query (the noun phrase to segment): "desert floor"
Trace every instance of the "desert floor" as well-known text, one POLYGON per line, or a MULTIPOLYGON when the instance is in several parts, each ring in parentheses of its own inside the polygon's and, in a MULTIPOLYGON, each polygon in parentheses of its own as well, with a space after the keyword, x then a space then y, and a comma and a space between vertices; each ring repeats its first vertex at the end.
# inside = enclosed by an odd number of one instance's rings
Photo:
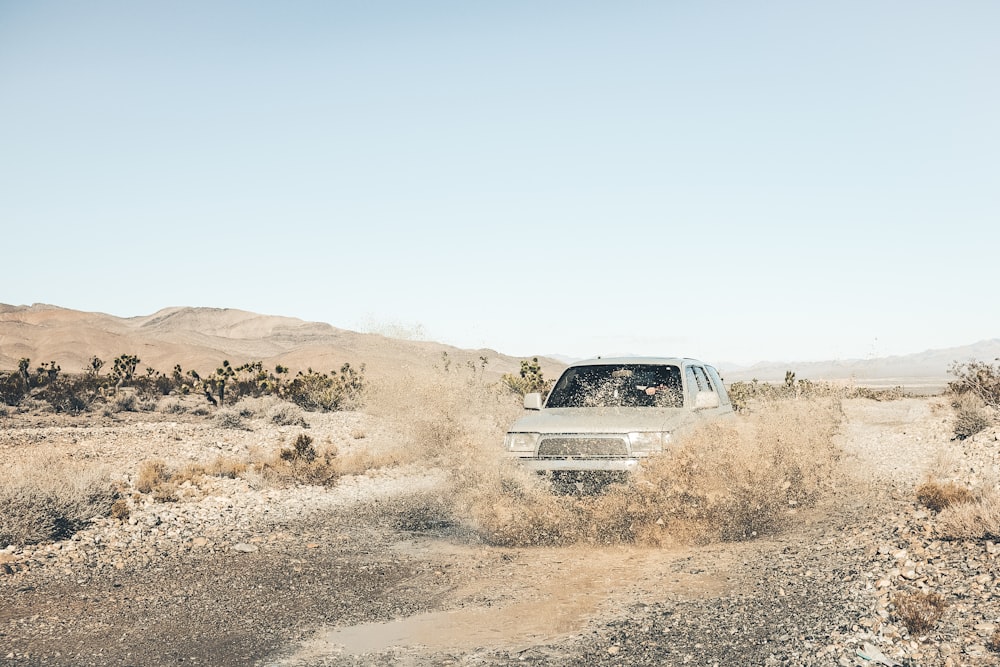
MULTIPOLYGON (((170 502, 133 492, 128 519, 99 518, 67 540, 4 549, 0 554, 0 664, 23 665, 704 665, 989 665, 999 659, 987 646, 1000 624, 1000 548, 985 540, 940 540, 932 513, 917 503, 913 488, 931 474, 975 486, 992 483, 998 476, 997 434, 992 428, 964 441, 952 440, 952 410, 942 396, 890 400, 844 399, 835 443, 839 451, 838 480, 815 506, 795 512, 783 530, 748 541, 679 546, 492 546, 467 526, 407 514, 404 500, 416 493, 432 495, 448 471, 412 460, 343 476, 333 485, 269 484, 253 476, 184 482, 170 502), (912 636, 893 612, 896 596, 919 590, 938 592, 948 602, 942 617, 926 635, 912 636)), ((7 461, 41 452, 112 468, 122 486, 133 486, 141 462, 157 457, 176 467, 220 456, 251 458, 288 444, 303 429, 250 418, 242 428, 227 428, 189 413, 127 413, 69 416, 15 411, 0 419, 0 457, 7 461)), ((373 410, 306 415, 311 438, 345 452, 376 448, 398 437, 400 427, 373 410)))

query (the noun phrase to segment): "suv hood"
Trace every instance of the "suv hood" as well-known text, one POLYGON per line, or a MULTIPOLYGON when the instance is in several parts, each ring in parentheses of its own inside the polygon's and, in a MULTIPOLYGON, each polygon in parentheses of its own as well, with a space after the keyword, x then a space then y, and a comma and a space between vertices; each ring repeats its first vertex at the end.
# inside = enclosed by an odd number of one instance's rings
POLYGON ((544 409, 521 418, 510 427, 509 432, 534 432, 546 434, 565 433, 624 433, 640 431, 672 431, 689 422, 695 415, 689 410, 674 408, 643 408, 562 408, 544 409))

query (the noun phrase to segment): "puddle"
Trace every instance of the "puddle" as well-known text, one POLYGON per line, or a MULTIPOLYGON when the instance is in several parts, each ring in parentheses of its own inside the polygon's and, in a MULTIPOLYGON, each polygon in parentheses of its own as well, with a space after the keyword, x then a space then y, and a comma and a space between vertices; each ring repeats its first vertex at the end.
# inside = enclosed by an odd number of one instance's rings
POLYGON ((558 577, 519 600, 496 606, 471 606, 452 610, 426 613, 387 622, 369 623, 323 631, 296 654, 299 659, 334 653, 358 655, 384 651, 394 648, 419 648, 431 651, 507 647, 520 644, 531 645, 580 630, 607 595, 607 591, 613 581, 606 576, 598 579, 566 581, 558 577))
POLYGON ((467 582, 453 597, 458 600, 477 598, 476 602, 451 610, 430 612, 385 622, 376 622, 322 630, 298 649, 290 660, 292 664, 331 655, 365 655, 399 649, 429 652, 503 648, 518 650, 583 631, 591 618, 612 606, 640 600, 648 602, 667 595, 718 593, 725 585, 722 577, 704 570, 678 571, 679 555, 656 550, 622 549, 538 549, 522 551, 515 561, 480 578, 467 582))

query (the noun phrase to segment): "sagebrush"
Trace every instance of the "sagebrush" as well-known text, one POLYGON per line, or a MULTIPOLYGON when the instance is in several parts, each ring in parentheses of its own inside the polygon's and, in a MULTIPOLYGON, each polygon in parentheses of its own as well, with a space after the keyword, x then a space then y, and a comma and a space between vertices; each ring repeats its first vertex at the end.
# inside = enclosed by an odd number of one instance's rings
POLYGON ((98 516, 108 516, 119 494, 117 487, 106 468, 58 458, 54 455, 36 455, 13 462, 0 470, 0 548, 9 544, 20 545, 67 538, 98 516))
POLYGON ((941 618, 947 606, 945 599, 939 593, 929 592, 915 592, 913 593, 897 595, 894 600, 895 614, 907 629, 911 635, 922 635, 931 631, 941 618))

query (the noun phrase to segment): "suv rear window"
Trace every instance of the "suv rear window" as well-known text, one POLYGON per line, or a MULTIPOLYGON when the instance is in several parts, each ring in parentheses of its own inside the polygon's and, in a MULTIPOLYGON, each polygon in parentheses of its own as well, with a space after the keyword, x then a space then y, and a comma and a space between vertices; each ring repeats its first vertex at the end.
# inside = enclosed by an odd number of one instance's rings
POLYGON ((556 383, 546 402, 546 408, 601 407, 658 407, 683 408, 683 398, 680 368, 674 365, 649 364, 597 365, 571 367, 566 370, 556 383))

